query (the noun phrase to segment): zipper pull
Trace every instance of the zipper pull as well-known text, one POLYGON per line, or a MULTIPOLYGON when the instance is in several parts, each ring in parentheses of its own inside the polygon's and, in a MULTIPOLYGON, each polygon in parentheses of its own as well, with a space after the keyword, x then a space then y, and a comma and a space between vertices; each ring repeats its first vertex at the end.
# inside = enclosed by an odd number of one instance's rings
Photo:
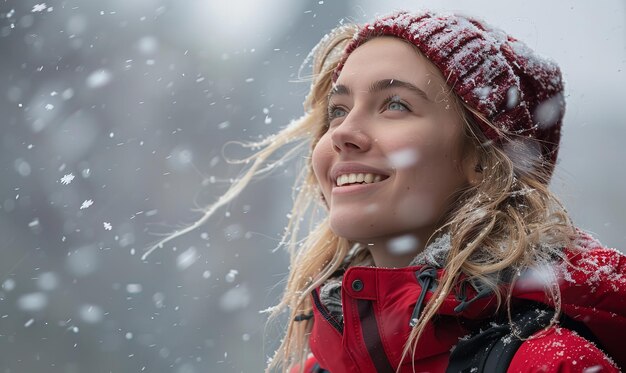
POLYGON ((425 296, 428 291, 433 291, 436 287, 435 278, 436 280, 437 273, 436 269, 431 267, 424 267, 415 273, 417 280, 421 287, 420 293, 417 300, 408 325, 412 328, 416 326, 421 315, 423 308, 425 296))

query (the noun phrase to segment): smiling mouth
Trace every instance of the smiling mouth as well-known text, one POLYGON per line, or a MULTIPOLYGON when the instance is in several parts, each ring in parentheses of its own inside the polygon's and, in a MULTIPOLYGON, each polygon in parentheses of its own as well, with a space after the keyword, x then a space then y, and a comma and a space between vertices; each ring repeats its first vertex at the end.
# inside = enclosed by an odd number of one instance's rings
POLYGON ((336 179, 336 186, 340 187, 349 185, 358 184, 371 184, 379 182, 384 180, 388 178, 388 176, 374 174, 372 173, 350 173, 341 175, 336 179))

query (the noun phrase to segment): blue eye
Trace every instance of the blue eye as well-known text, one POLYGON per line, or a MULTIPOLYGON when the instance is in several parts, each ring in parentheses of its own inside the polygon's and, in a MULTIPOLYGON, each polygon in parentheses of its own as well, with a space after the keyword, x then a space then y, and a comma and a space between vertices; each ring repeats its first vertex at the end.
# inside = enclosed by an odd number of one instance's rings
POLYGON ((391 101, 387 106, 388 110, 401 111, 409 111, 409 110, 406 105, 398 101, 391 101))
POLYGON ((346 116, 347 115, 347 111, 344 109, 340 107, 335 107, 330 107, 328 111, 330 121, 331 120, 337 118, 346 116))

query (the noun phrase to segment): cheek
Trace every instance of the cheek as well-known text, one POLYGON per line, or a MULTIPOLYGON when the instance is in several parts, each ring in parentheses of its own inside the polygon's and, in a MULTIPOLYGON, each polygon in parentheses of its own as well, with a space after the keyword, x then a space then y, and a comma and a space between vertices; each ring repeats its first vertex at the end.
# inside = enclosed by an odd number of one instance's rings
POLYGON ((398 193, 398 198, 395 204, 395 213, 397 221, 400 225, 413 226, 422 226, 431 224, 438 219, 440 212, 440 208, 441 201, 435 190, 429 186, 411 185, 410 190, 404 189, 403 193, 398 193))
POLYGON ((451 202, 450 197, 464 185, 454 160, 450 159, 451 155, 438 154, 434 155, 424 148, 421 155, 412 166, 404 170, 400 183, 396 186, 393 198, 394 214, 399 224, 410 226, 424 226, 433 224, 439 220, 451 202))
POLYGON ((319 184, 322 185, 328 172, 328 168, 330 167, 330 159, 332 155, 329 146, 330 144, 327 136, 322 136, 313 149, 311 156, 312 167, 316 178, 319 184))

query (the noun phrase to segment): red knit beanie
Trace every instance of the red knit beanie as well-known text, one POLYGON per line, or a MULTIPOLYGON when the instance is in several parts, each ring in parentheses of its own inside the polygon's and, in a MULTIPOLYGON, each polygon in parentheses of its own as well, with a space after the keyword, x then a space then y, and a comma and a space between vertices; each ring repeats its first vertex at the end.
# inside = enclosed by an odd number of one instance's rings
POLYGON ((444 15, 424 11, 416 13, 400 12, 379 19, 363 26, 347 46, 333 77, 336 81, 348 57, 358 46, 377 36, 395 36, 411 42, 439 69, 453 91, 467 104, 487 119, 501 131, 497 131, 476 117, 477 122, 487 138, 505 146, 507 141, 502 135, 508 135, 512 140, 527 139, 537 146, 536 159, 531 162, 551 174, 557 157, 563 115, 565 108, 562 79, 559 67, 554 63, 538 56, 523 43, 495 28, 491 27, 480 20, 458 15, 444 15))

